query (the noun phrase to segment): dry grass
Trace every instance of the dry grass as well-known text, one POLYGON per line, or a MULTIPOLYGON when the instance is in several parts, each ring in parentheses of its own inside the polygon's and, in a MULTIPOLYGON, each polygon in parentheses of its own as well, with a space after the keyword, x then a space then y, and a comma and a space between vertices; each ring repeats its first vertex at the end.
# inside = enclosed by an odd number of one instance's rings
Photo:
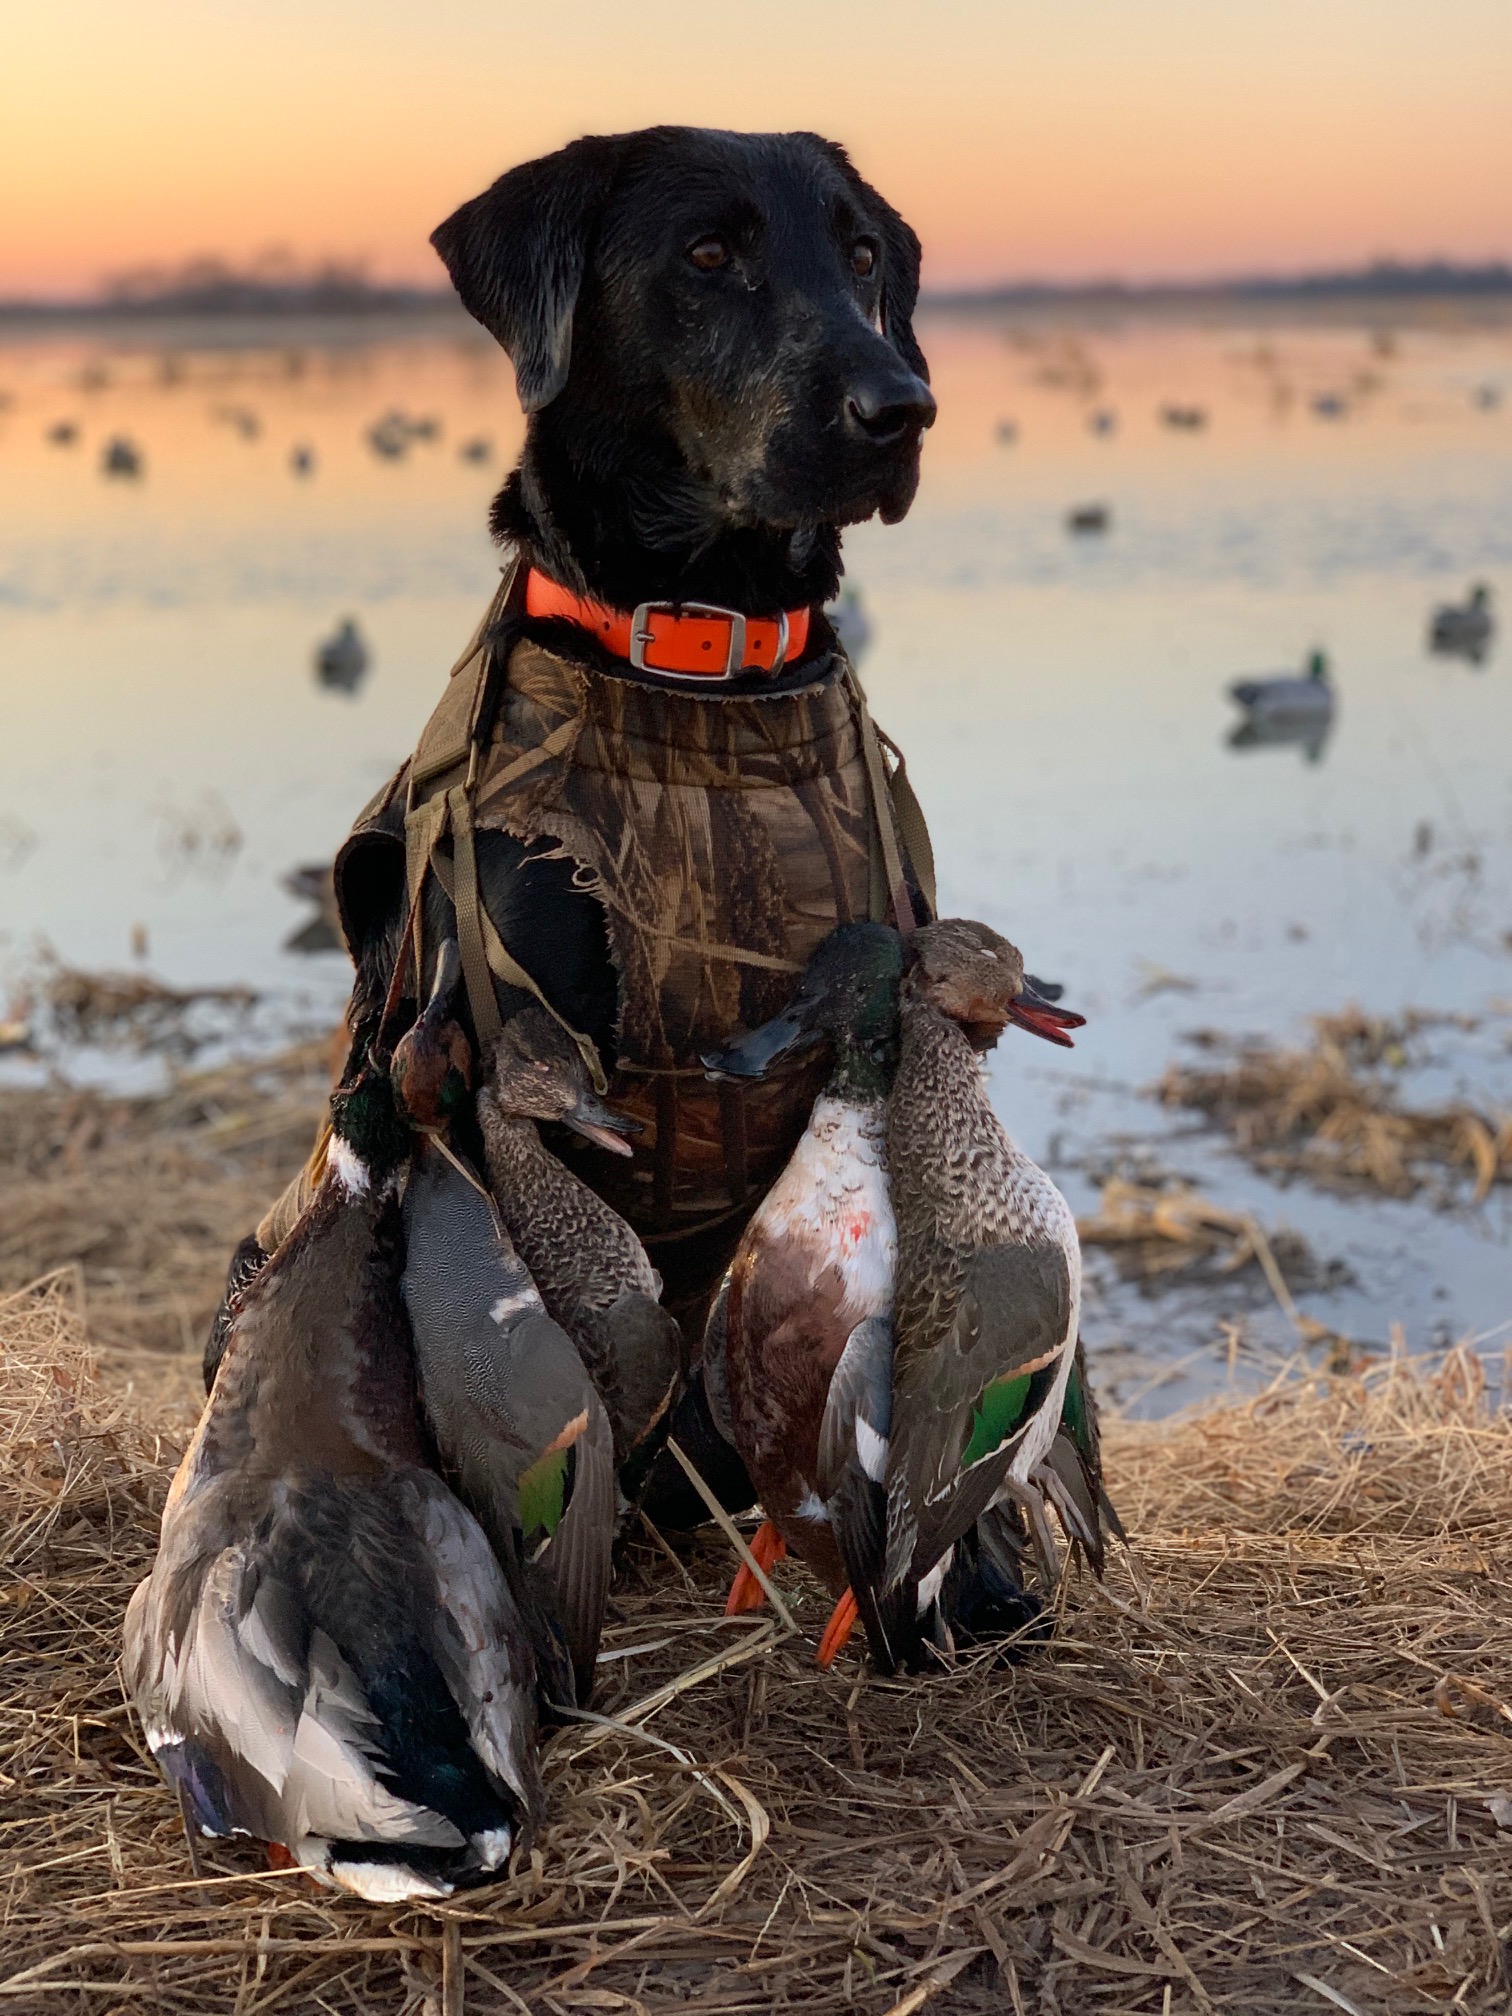
POLYGON ((165 1095, 124 1097, 62 1087, 6 1093, 0 1101, 0 1291, 17 1288, 47 1272, 74 1268, 82 1284, 92 1341, 108 1369, 123 1372, 139 1367, 145 1391, 189 1394, 198 1378, 199 1357, 235 1243, 250 1230, 308 1150, 327 1081, 327 1045, 315 1041, 267 1062, 185 1075, 165 1095))
POLYGON ((1437 1018, 1416 1015, 1391 1023, 1353 1011, 1313 1018, 1313 1042, 1306 1050, 1288 1050, 1257 1041, 1239 1046, 1228 1060, 1214 1065, 1173 1064, 1159 1083, 1159 1095, 1166 1104, 1199 1109, 1228 1126, 1241 1150, 1260 1168, 1339 1185, 1366 1187, 1394 1196, 1410 1196, 1449 1177, 1470 1185, 1475 1201, 1483 1201, 1494 1184, 1512 1180, 1512 1114, 1480 1111, 1461 1101, 1416 1110, 1401 1105, 1391 1076, 1406 1062, 1406 1041, 1437 1018))
MULTIPOLYGON (((214 1852, 193 1878, 176 1816, 122 1705, 113 1666, 127 1592, 148 1562, 173 1453, 139 1405, 95 1379, 66 1282, 0 1303, 0 1498, 12 1575, 3 1591, 0 2002, 30 2011, 327 2012, 456 2016, 462 2011, 945 2012, 1386 2012, 1506 2010, 1512 1987, 1512 1621, 1507 1604, 1512 1424, 1487 1410, 1471 1356, 1432 1370, 1397 1360, 1350 1381, 1301 1377, 1186 1425, 1116 1427, 1109 1437, 1110 1483, 1137 1541, 1138 1569, 1070 1588, 1058 1641, 1010 1671, 982 1661, 931 1681, 880 1683, 853 1658, 828 1678, 770 1625, 718 1615, 731 1555, 713 1538, 632 1546, 616 1596, 600 1708, 623 1726, 574 1726, 548 1746, 549 1816, 541 1839, 504 1884, 438 1909, 383 1909, 313 1891, 303 1877, 259 1873, 252 1851, 214 1852)), ((828 1605, 790 1568, 782 1579, 801 1630, 817 1632, 828 1605)))

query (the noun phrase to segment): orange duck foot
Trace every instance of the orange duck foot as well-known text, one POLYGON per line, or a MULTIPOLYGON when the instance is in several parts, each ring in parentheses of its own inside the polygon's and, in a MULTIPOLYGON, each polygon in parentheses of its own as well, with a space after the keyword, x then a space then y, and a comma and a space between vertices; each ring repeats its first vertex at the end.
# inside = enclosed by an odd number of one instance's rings
POLYGON ((299 1866, 297 1859, 284 1844, 277 1842, 264 1843, 268 1867, 276 1872, 295 1868, 299 1866))
MULTIPOLYGON (((725 1607, 725 1616, 736 1616, 761 1607, 767 1599, 760 1583, 746 1562, 742 1561, 732 1583, 725 1607)), ((765 1574, 787 1555, 786 1543, 776 1526, 768 1519, 761 1526, 751 1540, 750 1552, 765 1574)))
POLYGON ((847 1588, 836 1604, 820 1642, 816 1655, 816 1663, 821 1670, 828 1671, 851 1637, 858 1617, 858 1607, 852 1590, 847 1588))

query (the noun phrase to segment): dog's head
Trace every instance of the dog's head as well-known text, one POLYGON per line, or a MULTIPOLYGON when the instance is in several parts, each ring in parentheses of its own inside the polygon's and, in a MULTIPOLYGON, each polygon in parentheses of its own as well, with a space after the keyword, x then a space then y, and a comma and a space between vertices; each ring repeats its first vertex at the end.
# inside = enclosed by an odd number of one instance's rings
POLYGON ((579 472, 607 481, 638 480, 624 462, 627 441, 644 451, 661 498, 672 473, 713 538, 725 527, 805 528, 903 516, 917 486, 921 434, 936 412, 911 321, 919 287, 920 245, 911 228, 853 168, 841 147, 812 134, 750 135, 689 128, 658 128, 623 136, 586 138, 511 171, 449 218, 432 236, 465 305, 511 355, 534 442, 569 446, 579 472))

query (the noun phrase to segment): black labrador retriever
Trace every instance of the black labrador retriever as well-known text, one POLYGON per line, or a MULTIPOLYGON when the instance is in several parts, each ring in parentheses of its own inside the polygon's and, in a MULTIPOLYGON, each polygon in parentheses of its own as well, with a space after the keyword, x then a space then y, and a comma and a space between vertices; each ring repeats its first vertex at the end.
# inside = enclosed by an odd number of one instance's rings
MULTIPOLYGON (((921 436, 936 414, 911 320, 919 289, 920 241, 835 144, 810 133, 771 135, 667 127, 582 140, 509 172, 442 223, 432 238, 467 308, 511 355, 528 424, 522 459, 493 504, 492 530, 553 581, 619 610, 650 600, 707 602, 751 616, 823 605, 838 589, 842 527, 878 514, 891 523, 907 512, 918 483, 921 436)), ((601 905, 578 885, 573 864, 498 831, 478 834, 479 889, 502 939, 568 1022, 613 1057, 618 989, 601 905)), ((404 920, 403 877, 350 876, 339 893, 359 965, 352 1026, 383 997, 404 920)), ((613 677, 652 677, 602 653, 584 629, 542 618, 524 627, 613 677)), ((822 621, 780 679, 748 675, 769 690, 807 682, 806 662, 831 642, 822 621)), ((264 1257, 254 1239, 239 1248, 229 1288, 245 1281, 264 1257)), ((224 1330, 224 1304, 205 1359, 210 1383, 224 1330)), ((684 1418, 678 1434, 707 1454, 708 1437, 684 1418)))
POLYGON ((906 513, 918 483, 920 436, 936 413, 911 321, 919 284, 920 242, 898 214, 854 170, 841 147, 808 133, 769 136, 660 127, 626 136, 585 139, 512 171, 456 212, 432 236, 465 305, 510 354, 529 421, 524 456, 494 506, 493 527, 554 578, 624 609, 652 597, 702 600, 754 614, 827 601, 839 585, 841 527, 880 513, 890 523, 906 513))

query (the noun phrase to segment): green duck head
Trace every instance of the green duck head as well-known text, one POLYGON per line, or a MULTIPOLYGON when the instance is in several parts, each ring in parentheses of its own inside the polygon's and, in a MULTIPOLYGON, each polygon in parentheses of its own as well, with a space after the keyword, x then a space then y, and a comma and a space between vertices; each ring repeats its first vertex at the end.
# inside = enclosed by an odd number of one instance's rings
POLYGON ((395 1046, 390 1069, 395 1099, 402 1112, 415 1127, 444 1129, 464 1106, 472 1083, 472 1051, 465 1034, 450 1012, 460 977, 460 956, 456 940, 448 936, 439 947, 434 982, 429 1000, 417 1020, 395 1046))
POLYGON ((899 989, 904 965, 904 944, 896 930, 865 921, 839 926, 815 949, 790 1003, 778 1016, 701 1060, 715 1078, 743 1079, 762 1078, 780 1058, 828 1039, 835 1047, 835 1070, 830 1081, 832 1091, 885 1092, 897 1058, 899 989))
POLYGON ((598 1146, 624 1157, 634 1152, 626 1136, 638 1130, 638 1123, 605 1107, 593 1089, 584 1055, 573 1037, 538 1002, 532 1002, 506 1023, 495 1049, 490 1097, 501 1114, 563 1124, 598 1146))
POLYGON ((925 1004, 959 1025, 978 1052, 989 1050, 1010 1023, 1062 1047, 1073 1047, 1069 1030, 1084 1026, 1085 1018, 1054 1003, 1025 975, 1022 955, 1014 945, 986 925, 973 920, 949 919, 918 929, 909 940, 909 970, 904 983, 905 997, 925 1004))
POLYGON ((411 1155, 411 1132, 396 1103, 392 1079, 368 1054, 354 1076, 332 1095, 331 1104, 334 1162, 349 1191, 362 1192, 374 1181, 382 1186, 411 1155))

